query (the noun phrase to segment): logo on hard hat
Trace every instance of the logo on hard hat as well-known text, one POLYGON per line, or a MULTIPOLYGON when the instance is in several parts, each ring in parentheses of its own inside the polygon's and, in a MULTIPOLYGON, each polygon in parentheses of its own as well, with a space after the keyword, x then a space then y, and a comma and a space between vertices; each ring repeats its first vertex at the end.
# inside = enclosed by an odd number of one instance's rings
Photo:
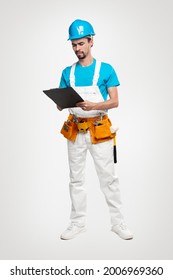
POLYGON ((78 26, 77 29, 79 35, 83 35, 84 33, 84 27, 82 26, 78 26))

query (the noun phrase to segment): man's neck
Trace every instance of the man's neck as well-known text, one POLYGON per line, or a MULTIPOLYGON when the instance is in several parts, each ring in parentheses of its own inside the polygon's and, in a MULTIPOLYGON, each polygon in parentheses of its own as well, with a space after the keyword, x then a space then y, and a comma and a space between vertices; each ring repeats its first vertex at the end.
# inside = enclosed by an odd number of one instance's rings
POLYGON ((84 67, 88 66, 92 64, 94 59, 91 55, 90 57, 87 57, 83 59, 79 59, 79 64, 84 67))

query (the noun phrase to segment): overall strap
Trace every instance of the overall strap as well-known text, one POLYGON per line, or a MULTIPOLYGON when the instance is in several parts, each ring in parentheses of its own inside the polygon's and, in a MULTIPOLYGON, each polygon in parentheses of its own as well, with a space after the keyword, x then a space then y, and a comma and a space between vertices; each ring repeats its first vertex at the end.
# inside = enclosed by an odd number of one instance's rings
POLYGON ((101 68, 101 62, 96 60, 95 71, 93 79, 93 85, 96 86, 99 78, 100 66, 101 68))
MULTIPOLYGON (((99 78, 99 74, 101 65, 101 62, 96 60, 95 70, 93 80, 93 85, 96 86, 99 78)), ((70 74, 70 86, 73 87, 75 86, 75 73, 74 75, 75 71, 76 63, 74 63, 73 65, 72 63, 70 74)))
POLYGON ((75 77, 74 73, 75 71, 76 63, 74 63, 71 68, 70 75, 70 86, 73 87, 75 86, 75 77))

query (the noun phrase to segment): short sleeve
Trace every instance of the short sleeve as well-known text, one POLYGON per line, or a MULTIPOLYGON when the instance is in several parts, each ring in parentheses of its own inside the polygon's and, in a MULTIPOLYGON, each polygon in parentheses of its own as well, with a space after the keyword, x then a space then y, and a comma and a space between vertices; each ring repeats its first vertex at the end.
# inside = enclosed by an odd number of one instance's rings
POLYGON ((106 84, 107 88, 117 86, 121 85, 120 84, 119 80, 116 73, 114 69, 110 64, 109 67, 110 68, 109 71, 110 74, 109 74, 106 84))
POLYGON ((70 71, 70 67, 65 68, 62 72, 62 73, 60 81, 59 88, 66 88, 70 86, 70 80, 69 82, 70 78, 69 80, 70 71))

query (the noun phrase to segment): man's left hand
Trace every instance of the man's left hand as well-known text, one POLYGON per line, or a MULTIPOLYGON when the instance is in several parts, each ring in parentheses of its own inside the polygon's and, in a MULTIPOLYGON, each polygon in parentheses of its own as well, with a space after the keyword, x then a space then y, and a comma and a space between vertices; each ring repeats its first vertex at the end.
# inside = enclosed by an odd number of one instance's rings
POLYGON ((95 104, 96 103, 92 102, 85 100, 87 101, 79 102, 77 103, 76 106, 81 108, 82 109, 86 111, 88 111, 92 110, 95 104))

